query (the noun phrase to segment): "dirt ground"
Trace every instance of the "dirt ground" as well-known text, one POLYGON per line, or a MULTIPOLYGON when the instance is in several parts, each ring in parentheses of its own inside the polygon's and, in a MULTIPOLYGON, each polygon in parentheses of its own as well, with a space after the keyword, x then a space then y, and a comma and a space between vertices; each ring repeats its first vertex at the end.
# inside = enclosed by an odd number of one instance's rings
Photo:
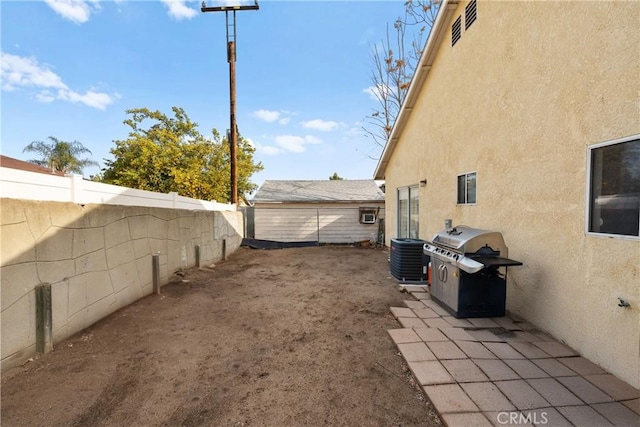
POLYGON ((187 270, 182 278, 162 288, 162 295, 151 295, 119 311, 55 347, 54 351, 2 374, 1 403, 1 426, 315 426, 319 425, 378 426, 433 426, 442 425, 385 330, 399 327, 388 308, 401 305, 410 295, 399 292, 395 281, 389 275, 388 252, 380 249, 324 246, 320 247, 267 250, 240 248, 226 260, 208 268, 187 270))

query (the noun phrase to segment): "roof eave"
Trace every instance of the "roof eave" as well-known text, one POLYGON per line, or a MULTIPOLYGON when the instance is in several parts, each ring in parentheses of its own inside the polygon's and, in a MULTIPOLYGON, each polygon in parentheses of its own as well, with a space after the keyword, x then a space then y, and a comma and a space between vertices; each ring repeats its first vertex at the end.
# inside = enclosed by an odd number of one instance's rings
POLYGON ((402 130, 406 124, 420 92, 430 70, 439 48, 448 28, 448 23, 456 9, 460 0, 443 0, 439 11, 411 82, 405 100, 402 105, 393 127, 389 138, 384 148, 374 173, 374 179, 379 180, 385 179, 385 172, 391 156, 399 140, 402 130))

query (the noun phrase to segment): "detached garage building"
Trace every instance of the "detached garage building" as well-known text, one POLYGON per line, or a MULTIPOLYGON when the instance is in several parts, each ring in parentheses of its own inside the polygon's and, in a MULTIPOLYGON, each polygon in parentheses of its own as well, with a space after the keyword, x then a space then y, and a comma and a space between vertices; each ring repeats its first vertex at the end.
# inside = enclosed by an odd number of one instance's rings
POLYGON ((383 231, 384 205, 384 194, 373 180, 310 180, 294 181, 266 180, 254 197, 254 233, 256 239, 285 242, 308 241, 316 241, 321 244, 326 243, 342 244, 359 242, 367 240, 378 241, 383 231))

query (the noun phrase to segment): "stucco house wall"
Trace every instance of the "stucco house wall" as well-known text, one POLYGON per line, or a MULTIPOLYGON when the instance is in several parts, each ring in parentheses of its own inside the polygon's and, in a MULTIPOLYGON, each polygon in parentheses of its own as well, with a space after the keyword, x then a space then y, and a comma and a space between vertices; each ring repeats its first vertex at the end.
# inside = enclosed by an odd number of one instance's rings
POLYGON ((442 40, 429 55, 435 55, 423 85, 415 95, 415 104, 396 133, 400 139, 376 172, 376 179, 386 178, 387 241, 397 235, 397 188, 427 180, 427 184, 419 187, 419 238, 428 239, 444 227, 444 221, 503 232, 510 258, 524 262, 524 266, 510 269, 507 287, 507 308, 561 339, 583 355, 634 386, 640 388, 640 242, 637 238, 605 237, 585 233, 588 146, 640 133, 640 32, 636 31, 640 12, 639 2, 477 2, 477 19, 455 45, 451 46, 451 25, 469 2, 444 2, 452 10, 443 26, 442 40), (477 171, 477 204, 456 205, 456 176, 477 171), (631 308, 618 307, 618 296, 631 302, 631 308))

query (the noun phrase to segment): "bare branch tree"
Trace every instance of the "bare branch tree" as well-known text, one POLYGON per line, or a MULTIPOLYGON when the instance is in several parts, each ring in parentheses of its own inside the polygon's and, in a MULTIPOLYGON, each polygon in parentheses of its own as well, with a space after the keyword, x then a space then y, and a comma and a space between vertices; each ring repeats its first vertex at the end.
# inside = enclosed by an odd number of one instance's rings
POLYGON ((389 137, 395 121, 403 103, 424 47, 424 38, 430 30, 436 17, 441 0, 409 0, 405 2, 404 17, 398 18, 393 25, 396 37, 393 41, 388 27, 386 38, 372 48, 373 69, 371 75, 371 80, 373 84, 369 89, 371 94, 379 104, 365 119, 365 125, 363 129, 368 137, 372 138, 374 145, 370 158, 377 160, 389 137), (410 40, 407 35, 409 27, 413 27, 409 30, 410 40))

